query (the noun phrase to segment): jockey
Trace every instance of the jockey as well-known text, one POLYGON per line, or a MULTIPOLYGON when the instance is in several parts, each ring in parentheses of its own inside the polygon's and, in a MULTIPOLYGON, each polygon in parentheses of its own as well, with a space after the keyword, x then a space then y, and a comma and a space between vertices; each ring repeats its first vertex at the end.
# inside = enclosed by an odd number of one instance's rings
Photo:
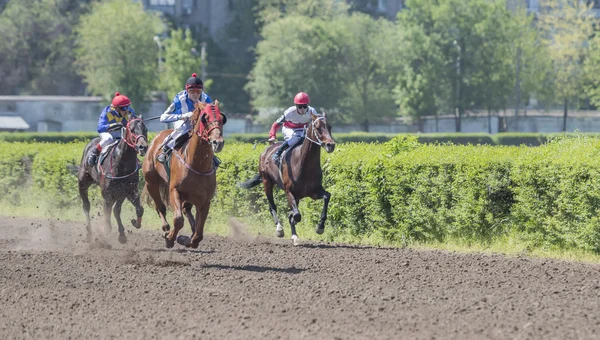
POLYGON ((283 125, 282 131, 284 135, 285 142, 281 144, 274 154, 272 158, 275 164, 279 165, 280 158, 284 150, 290 147, 293 147, 302 142, 304 135, 305 128, 311 120, 311 115, 306 113, 311 113, 317 115, 316 111, 313 107, 309 106, 310 100, 309 96, 305 92, 301 92, 295 95, 294 100, 295 106, 292 106, 285 110, 282 116, 274 122, 271 128, 269 142, 274 142, 276 139, 276 132, 279 126, 283 125))
POLYGON ((189 118, 192 117, 195 108, 194 104, 199 102, 208 103, 212 103, 212 99, 207 94, 203 92, 203 83, 201 79, 197 77, 197 73, 193 73, 191 77, 186 81, 185 90, 178 93, 174 98, 171 104, 161 116, 160 121, 164 123, 174 122, 174 130, 164 141, 162 147, 162 152, 157 156, 157 160, 161 163, 165 163, 167 156, 173 149, 181 137, 188 134, 193 127, 189 118))
POLYGON ((117 138, 121 138, 121 132, 123 127, 127 125, 128 121, 136 117, 134 110, 130 107, 131 103, 129 98, 116 92, 111 105, 104 108, 99 118, 97 131, 100 135, 100 141, 92 151, 88 158, 87 163, 90 167, 94 166, 102 149, 112 143, 117 138))

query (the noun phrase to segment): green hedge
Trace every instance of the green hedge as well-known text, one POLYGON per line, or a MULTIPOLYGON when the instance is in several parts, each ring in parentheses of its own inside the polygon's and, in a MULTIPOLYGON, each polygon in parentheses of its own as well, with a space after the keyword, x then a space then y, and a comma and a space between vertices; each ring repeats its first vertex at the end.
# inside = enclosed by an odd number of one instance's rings
MULTIPOLYGON (((407 136, 412 135, 417 136, 419 143, 450 143, 460 145, 476 145, 480 144, 495 145, 521 145, 538 146, 546 142, 551 136, 563 135, 559 133, 542 134, 538 133, 503 133, 492 135, 481 133, 444 133, 410 134, 368 133, 363 132, 341 133, 334 133, 334 137, 337 143, 359 142, 374 143, 382 143, 387 142, 397 136, 407 136)), ((15 142, 50 142, 67 143, 77 141, 88 141, 98 136, 98 134, 90 132, 48 133, 18 133, 0 132, 0 141, 15 142)), ((265 141, 268 137, 267 133, 262 134, 231 134, 226 137, 226 143, 236 142, 253 143, 257 141, 265 141)), ((151 139, 156 133, 149 133, 151 139)), ((575 135, 573 132, 567 135, 575 135)))
MULTIPOLYGON (((600 253, 600 139, 581 135, 576 138, 557 138, 538 148, 510 146, 474 146, 422 145, 412 136, 402 136, 384 144, 352 143, 340 144, 332 154, 323 154, 324 185, 332 195, 325 236, 331 239, 344 235, 373 236, 404 243, 455 240, 470 242, 492 242, 499 239, 512 238, 533 247, 560 249, 576 249, 600 253)), ((84 143, 54 144, 29 144, 0 142, 0 189, 11 192, 16 187, 29 187, 57 207, 80 207, 75 176, 68 173, 66 165, 79 163, 84 143)), ((264 148, 242 143, 229 143, 220 155, 225 165, 218 172, 218 186, 211 214, 237 217, 243 221, 273 226, 262 188, 243 190, 235 184, 251 177, 256 173, 258 157, 264 148)), ((306 199, 301 202, 302 225, 315 227, 319 218, 323 202, 306 199)), ((276 190, 276 200, 283 221, 286 214, 286 201, 281 191, 276 190)))

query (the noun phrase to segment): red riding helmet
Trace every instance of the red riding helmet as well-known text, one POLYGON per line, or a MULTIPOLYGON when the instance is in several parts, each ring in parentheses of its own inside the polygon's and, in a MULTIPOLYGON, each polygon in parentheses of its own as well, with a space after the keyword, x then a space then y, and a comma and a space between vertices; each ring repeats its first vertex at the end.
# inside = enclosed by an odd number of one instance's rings
POLYGON ((308 95, 307 94, 303 92, 299 92, 299 93, 295 95, 294 100, 294 104, 298 105, 299 104, 308 104, 310 103, 310 99, 308 95))
POLYGON ((125 107, 130 105, 131 103, 130 99, 127 97, 123 95, 116 91, 115 96, 112 101, 112 105, 115 107, 125 107))

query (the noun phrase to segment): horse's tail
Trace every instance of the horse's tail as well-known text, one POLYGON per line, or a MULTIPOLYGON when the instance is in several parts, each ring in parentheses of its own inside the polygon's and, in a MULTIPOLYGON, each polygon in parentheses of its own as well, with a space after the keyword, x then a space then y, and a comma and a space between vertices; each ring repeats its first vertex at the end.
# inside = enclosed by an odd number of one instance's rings
MULTIPOLYGON (((169 190, 168 185, 164 183, 160 183, 159 186, 159 190, 162 203, 169 209, 170 206, 169 201, 169 190)), ((147 205, 153 208, 156 208, 155 202, 148 192, 147 189, 147 184, 145 184, 143 190, 141 194, 141 200, 146 202, 147 205)))
POLYGON ((71 164, 68 164, 66 167, 68 171, 74 175, 77 175, 79 171, 79 166, 71 164))
POLYGON ((258 185, 262 182, 262 178, 260 174, 256 174, 255 176, 248 180, 247 181, 238 183, 238 185, 240 188, 249 189, 254 187, 258 185))

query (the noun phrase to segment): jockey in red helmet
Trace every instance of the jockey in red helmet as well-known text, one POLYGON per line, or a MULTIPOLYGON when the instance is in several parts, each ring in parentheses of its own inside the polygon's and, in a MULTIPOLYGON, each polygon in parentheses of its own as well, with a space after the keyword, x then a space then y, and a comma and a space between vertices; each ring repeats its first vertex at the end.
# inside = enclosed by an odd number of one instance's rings
POLYGON ((285 110, 282 116, 279 117, 273 124, 270 131, 270 142, 274 142, 276 139, 276 133, 278 128, 283 125, 282 131, 284 135, 285 142, 279 147, 273 155, 273 161, 277 164, 279 164, 279 160, 283 152, 289 147, 293 147, 302 142, 304 135, 305 128, 311 119, 311 115, 306 113, 312 113, 317 115, 316 111, 313 107, 309 106, 310 100, 309 96, 304 92, 300 92, 294 96, 294 105, 285 110))
POLYGON ((122 129, 131 119, 136 118, 136 114, 131 107, 131 102, 129 98, 116 92, 111 104, 103 109, 98 122, 97 132, 100 134, 100 141, 92 151, 88 158, 87 163, 90 167, 94 166, 100 153, 104 147, 108 146, 117 138, 121 138, 122 129))

